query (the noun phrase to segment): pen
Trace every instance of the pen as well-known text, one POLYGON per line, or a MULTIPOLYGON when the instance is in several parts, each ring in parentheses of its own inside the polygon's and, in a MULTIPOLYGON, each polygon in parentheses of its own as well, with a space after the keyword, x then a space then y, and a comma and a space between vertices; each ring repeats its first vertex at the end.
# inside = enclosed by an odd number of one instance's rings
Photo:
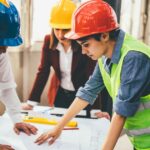
MULTIPOLYGON (((81 115, 77 115, 74 117, 78 118, 82 118, 93 119, 99 119, 97 118, 91 118, 90 116, 90 118, 86 116, 81 115)), ((51 113, 50 115, 52 115, 60 117, 64 115, 64 114, 51 113)))
POLYGON ((28 112, 20 112, 23 114, 28 115, 28 112))
POLYGON ((79 128, 77 127, 72 128, 74 127, 71 128, 68 128, 66 127, 62 130, 79 130, 79 128))
POLYGON ((49 115, 59 116, 60 117, 64 115, 62 114, 58 114, 52 113, 49 115))

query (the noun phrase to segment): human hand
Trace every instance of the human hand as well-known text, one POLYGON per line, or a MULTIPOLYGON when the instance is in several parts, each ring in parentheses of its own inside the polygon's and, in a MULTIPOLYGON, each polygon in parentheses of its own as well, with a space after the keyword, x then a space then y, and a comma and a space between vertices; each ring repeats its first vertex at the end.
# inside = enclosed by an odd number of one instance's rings
POLYGON ((16 123, 14 127, 14 132, 15 130, 16 134, 19 134, 21 130, 22 131, 24 132, 28 135, 33 134, 35 135, 37 131, 37 128, 30 124, 25 123, 21 122, 20 123, 16 123))
POLYGON ((0 116, 2 116, 5 112, 6 108, 4 104, 0 101, 0 116))
POLYGON ((40 145, 46 141, 48 140, 48 142, 50 145, 54 143, 56 139, 60 136, 61 132, 61 129, 57 129, 55 128, 49 131, 44 133, 37 138, 35 142, 36 143, 39 145, 40 145))
POLYGON ((15 149, 8 145, 4 145, 0 144, 0 150, 15 150, 15 149))
POLYGON ((22 103, 22 109, 25 110, 32 110, 33 108, 33 106, 29 104, 25 103, 22 103))
POLYGON ((105 112, 96 112, 94 115, 98 118, 103 118, 103 117, 109 120, 110 120, 110 116, 109 113, 105 112))

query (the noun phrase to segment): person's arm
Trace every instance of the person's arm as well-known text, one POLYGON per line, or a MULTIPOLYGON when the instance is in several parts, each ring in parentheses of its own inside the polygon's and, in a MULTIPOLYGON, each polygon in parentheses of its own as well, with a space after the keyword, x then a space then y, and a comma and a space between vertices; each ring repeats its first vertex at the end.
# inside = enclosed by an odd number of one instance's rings
POLYGON ((113 150, 120 135, 122 131, 126 118, 122 116, 121 116, 118 114, 114 113, 112 118, 109 130, 106 138, 104 143, 102 147, 102 150, 113 150))
POLYGON ((139 106, 140 102, 139 100, 141 96, 143 96, 147 93, 149 93, 150 85, 150 80, 149 76, 150 70, 150 59, 145 55, 144 54, 133 51, 132 51, 127 54, 127 55, 124 60, 124 62, 121 75, 121 82, 117 97, 116 98, 114 105, 114 109, 115 113, 114 113, 106 139, 103 145, 102 150, 113 150, 120 135, 127 117, 129 117, 133 116, 136 112, 139 106))
POLYGON ((0 144, 0 150, 15 150, 12 146, 8 145, 0 144))
POLYGON ((78 97, 87 101, 92 105, 93 105, 98 95, 104 87, 103 81, 101 75, 100 70, 98 64, 99 63, 97 63, 94 70, 93 74, 89 77, 89 80, 85 83, 84 87, 80 87, 76 94, 76 97, 78 97))
POLYGON ((54 126, 56 127, 52 129, 54 130, 51 130, 42 134, 41 136, 36 139, 35 143, 39 144, 39 145, 43 143, 47 140, 50 140, 48 141, 50 145, 51 144, 54 143, 57 138, 58 138, 61 133, 61 132, 64 127, 69 121, 70 120, 83 109, 89 104, 88 102, 77 97, 76 99, 75 97, 75 99, 69 108, 66 113, 61 119, 58 124, 59 125, 54 126))
POLYGON ((41 61, 39 66, 38 71, 36 75, 36 78, 35 78, 33 86, 28 99, 27 102, 28 103, 22 104, 22 109, 28 110, 29 108, 29 110, 33 108, 34 106, 38 105, 39 102, 40 104, 40 98, 45 86, 49 76, 50 72, 50 66, 51 66, 50 62, 49 58, 50 59, 49 55, 50 55, 49 45, 50 43, 50 35, 46 35, 48 36, 45 36, 44 42, 41 54, 41 61))
POLYGON ((149 78, 150 72, 150 61, 149 57, 148 57, 142 53, 134 51, 130 51, 126 56, 124 60, 124 63, 122 69, 121 76, 121 80, 120 87, 118 91, 114 105, 114 111, 122 116, 128 117, 132 117, 137 111, 139 107, 140 103, 140 97, 147 95, 150 91, 150 76, 149 78))
POLYGON ((68 121, 70 120, 84 108, 90 103, 91 104, 93 104, 95 99, 96 99, 97 95, 103 87, 103 83, 99 69, 99 66, 97 65, 92 75, 88 81, 86 82, 85 86, 80 88, 77 93, 76 96, 75 100, 73 102, 66 113, 62 118, 58 124, 51 130, 43 134, 38 138, 36 139, 35 143, 40 144, 44 143, 47 139, 49 142, 49 144, 51 144, 58 138, 61 133, 62 130, 68 121))
POLYGON ((4 104, 6 107, 8 113, 14 124, 14 131, 18 134, 19 134, 21 130, 22 131, 26 133, 28 135, 32 134, 36 134, 37 130, 37 128, 32 125, 25 123, 22 122, 22 118, 20 113, 21 111, 21 104, 16 92, 17 91, 13 88, 9 88, 9 89, 2 90, 1 95, 1 100, 4 104))
POLYGON ((15 89, 14 88, 10 88, 8 89, 2 90, 1 95, 1 101, 3 102, 6 107, 8 113, 10 117, 14 123, 21 122, 22 120, 21 113, 20 115, 21 109, 20 101, 19 99, 15 89))
POLYGON ((23 103, 22 104, 22 109, 25 110, 32 110, 35 105, 36 107, 39 103, 31 100, 27 100, 27 102, 23 103))

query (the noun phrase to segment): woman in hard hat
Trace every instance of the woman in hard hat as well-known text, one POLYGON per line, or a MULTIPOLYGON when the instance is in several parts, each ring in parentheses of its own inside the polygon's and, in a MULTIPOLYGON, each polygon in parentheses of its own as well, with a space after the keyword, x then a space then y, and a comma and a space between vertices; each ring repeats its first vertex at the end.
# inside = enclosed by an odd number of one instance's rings
MULTIPOLYGON (((21 44, 22 44, 22 39, 20 35, 20 20, 18 12, 16 8, 12 2, 3 0, 4 1, 0 0, 0 99, 2 102, 6 107, 9 114, 15 125, 14 124, 14 129, 17 134, 21 131, 22 131, 29 135, 31 134, 35 134, 37 130, 34 126, 22 122, 22 118, 20 112, 21 108, 20 101, 15 90, 16 86, 13 75, 11 66, 8 55, 6 51, 7 51, 8 46, 17 46, 21 44)), ((8 150, 13 150, 12 146, 4 145, 0 144, 0 149, 3 150, 3 149, 8 150)))
MULTIPOLYGON (((76 7, 76 5, 70 0, 62 0, 60 3, 53 6, 50 16, 50 24, 52 28, 51 36, 50 34, 45 37, 44 44, 42 51, 41 65, 40 65, 33 88, 29 97, 29 101, 23 105, 23 109, 32 109, 34 104, 40 101, 40 97, 49 76, 50 72, 50 67, 54 67, 53 68, 56 74, 51 80, 50 95, 49 93, 50 101, 49 99, 50 106, 60 107, 64 108, 68 108, 73 101, 74 100, 77 89, 85 83, 88 79, 90 74, 93 72, 96 62, 92 60, 86 56, 82 54, 80 45, 75 41, 66 39, 64 36, 70 30, 71 26, 71 20, 72 14, 76 7), (56 84, 53 82, 57 80, 56 84)), ((107 113, 100 113, 100 117, 104 115, 109 118, 107 113)))
POLYGON ((95 60, 98 60, 98 63, 91 78, 86 82, 85 86, 78 91, 76 95, 77 96, 73 103, 59 123, 53 130, 43 134, 36 141, 39 145, 48 139, 50 144, 54 142, 60 134, 66 123, 75 116, 78 112, 89 104, 94 102, 95 97, 100 90, 105 86, 110 94, 114 102, 114 112, 108 133, 108 134, 103 145, 101 145, 101 150, 113 150, 123 128, 124 127, 126 133, 131 141, 133 145, 136 150, 150 150, 150 47, 132 37, 131 35, 127 34, 122 30, 120 29, 116 18, 117 18, 115 13, 111 6, 105 2, 100 0, 92 0, 84 3, 76 10, 73 16, 72 25, 72 30, 66 36, 67 38, 76 40, 82 47, 82 52, 90 57, 95 60))

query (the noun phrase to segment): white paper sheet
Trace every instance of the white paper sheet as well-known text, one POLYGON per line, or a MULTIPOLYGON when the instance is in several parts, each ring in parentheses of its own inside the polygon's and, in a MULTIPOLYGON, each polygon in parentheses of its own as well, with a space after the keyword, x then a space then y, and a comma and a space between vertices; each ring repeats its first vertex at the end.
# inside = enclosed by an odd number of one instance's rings
POLYGON ((63 130, 61 135, 56 141, 53 145, 48 145, 48 142, 45 143, 41 145, 40 146, 34 143, 35 139, 42 133, 47 131, 52 128, 53 128, 53 126, 45 125, 40 125, 36 124, 36 125, 39 129, 39 131, 37 135, 28 137, 27 135, 23 134, 20 136, 23 141, 24 139, 24 143, 27 148, 27 149, 46 150, 50 150, 48 149, 55 150, 100 150, 100 148, 105 137, 109 126, 109 121, 105 119, 83 119, 79 118, 75 120, 77 120, 79 125, 79 130, 63 130))
POLYGON ((5 144, 10 145, 16 150, 27 150, 24 145, 22 141, 19 137, 19 136, 15 134, 13 130, 13 126, 12 122, 6 113, 3 117, 0 117, 0 144, 5 144))
MULTIPOLYGON (((106 119, 89 119, 75 118, 72 120, 76 120, 78 123, 79 130, 63 130, 61 135, 56 141, 53 145, 48 145, 48 142, 46 142, 40 146, 34 143, 34 142, 38 136, 52 128, 54 127, 49 125, 33 124, 38 127, 39 130, 37 135, 34 135, 28 136, 22 132, 19 136, 14 133, 13 129, 13 125, 10 119, 6 114, 5 116, 0 118, 0 143, 3 144, 8 144, 12 145, 15 149, 16 150, 100 150, 100 148, 106 135, 110 122, 106 119)), ((54 118, 59 119, 59 116, 54 118)))

